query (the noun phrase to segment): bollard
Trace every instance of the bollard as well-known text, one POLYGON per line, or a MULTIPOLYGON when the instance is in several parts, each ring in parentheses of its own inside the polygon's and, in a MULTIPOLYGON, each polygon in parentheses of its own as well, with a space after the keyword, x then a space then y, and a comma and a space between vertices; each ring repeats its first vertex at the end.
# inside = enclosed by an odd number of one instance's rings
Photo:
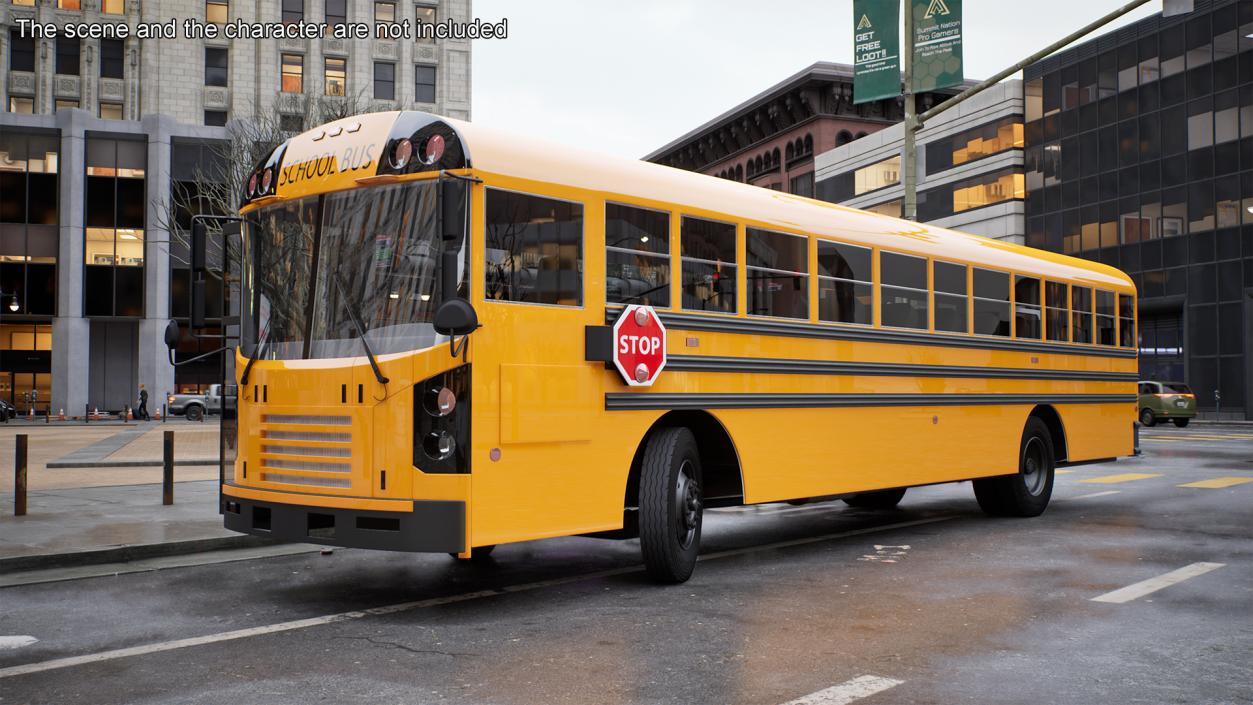
POLYGON ((91 413, 90 403, 84 405, 85 406, 84 423, 90 423, 91 413))
POLYGON ((174 431, 163 431, 163 505, 173 505, 173 479, 174 475, 173 471, 174 461, 174 431))
POLYGON ((125 406, 121 414, 124 424, 127 423, 130 414, 130 410, 129 406, 125 406))
POLYGON ((163 424, 167 421, 168 413, 168 404, 162 404, 162 408, 161 420, 163 424))
POLYGON ((14 516, 24 516, 27 512, 27 442, 28 438, 26 434, 16 434, 15 461, 15 493, 14 516))

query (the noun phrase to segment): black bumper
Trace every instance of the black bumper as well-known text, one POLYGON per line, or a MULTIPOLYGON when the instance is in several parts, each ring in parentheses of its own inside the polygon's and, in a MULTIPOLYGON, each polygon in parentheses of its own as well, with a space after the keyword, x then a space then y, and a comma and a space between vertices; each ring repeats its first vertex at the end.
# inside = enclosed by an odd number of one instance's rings
POLYGON ((224 528, 242 533, 265 536, 285 541, 346 547, 415 552, 460 552, 464 550, 465 524, 465 502, 444 500, 417 500, 411 502, 412 511, 396 512, 357 510, 275 503, 225 496, 223 502, 224 528))

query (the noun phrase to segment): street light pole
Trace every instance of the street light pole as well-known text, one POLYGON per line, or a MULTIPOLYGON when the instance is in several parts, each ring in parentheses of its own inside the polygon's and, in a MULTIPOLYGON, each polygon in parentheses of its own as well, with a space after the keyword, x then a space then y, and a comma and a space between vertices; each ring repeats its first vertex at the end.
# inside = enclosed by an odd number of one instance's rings
POLYGON ((913 87, 914 32, 913 0, 903 0, 904 24, 903 60, 904 106, 905 115, 904 126, 903 152, 901 162, 901 174, 904 190, 902 216, 908 220, 916 220, 917 195, 916 180, 916 133, 918 126, 916 111, 916 97, 913 87))

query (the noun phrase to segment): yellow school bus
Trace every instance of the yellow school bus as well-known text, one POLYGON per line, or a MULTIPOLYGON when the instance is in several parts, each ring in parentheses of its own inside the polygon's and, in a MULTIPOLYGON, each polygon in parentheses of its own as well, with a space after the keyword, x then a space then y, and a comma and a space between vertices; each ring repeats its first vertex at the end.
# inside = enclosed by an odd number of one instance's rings
POLYGON ((593 154, 418 112, 385 112, 342 119, 291 138, 258 166, 244 187, 237 456, 222 491, 226 527, 237 531, 329 545, 484 556, 498 544, 569 535, 639 538, 646 569, 660 581, 685 581, 695 567, 704 508, 823 497, 871 508, 894 508, 909 487, 972 479, 978 504, 991 515, 1036 516, 1046 509, 1057 465, 1132 455, 1137 380, 1135 290, 1129 277, 1108 266, 647 163, 593 154), (653 312, 665 326, 666 363, 651 384, 629 384, 613 363, 612 325, 627 308, 653 312))

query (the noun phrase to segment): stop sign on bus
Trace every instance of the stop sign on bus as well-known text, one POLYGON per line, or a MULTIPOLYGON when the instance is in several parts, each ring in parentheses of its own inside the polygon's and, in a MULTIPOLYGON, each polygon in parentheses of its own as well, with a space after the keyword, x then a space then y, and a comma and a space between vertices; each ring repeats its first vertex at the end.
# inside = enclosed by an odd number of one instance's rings
POLYGON ((613 325, 613 363, 629 386, 651 386, 666 364, 666 330, 655 310, 651 306, 631 305, 626 308, 613 325))

